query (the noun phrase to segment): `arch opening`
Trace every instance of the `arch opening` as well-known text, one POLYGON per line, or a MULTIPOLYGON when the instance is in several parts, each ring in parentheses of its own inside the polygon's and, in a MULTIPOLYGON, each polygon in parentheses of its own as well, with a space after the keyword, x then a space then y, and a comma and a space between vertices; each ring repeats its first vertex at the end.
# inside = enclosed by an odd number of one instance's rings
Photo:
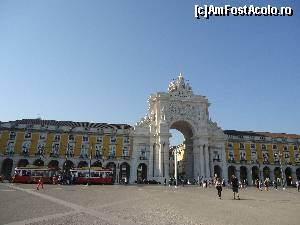
POLYGON ((216 177, 222 179, 222 170, 220 166, 219 165, 215 165, 214 168, 214 177, 216 177))
POLYGON ((34 161, 33 164, 33 165, 38 166, 44 166, 44 161, 40 159, 38 159, 34 161))
POLYGON ((256 182, 257 179, 258 181, 259 177, 259 168, 257 166, 253 166, 251 170, 252 174, 252 183, 255 184, 256 182))
POLYGON ((285 170, 286 182, 288 186, 291 186, 292 184, 292 179, 293 181, 292 175, 292 171, 290 167, 287 167, 285 170))
POLYGON ((17 167, 27 167, 25 166, 29 165, 29 161, 26 159, 20 159, 17 164, 17 167))
POLYGON ((120 181, 120 183, 124 183, 127 184, 129 180, 130 176, 130 165, 128 163, 124 162, 120 165, 119 177, 120 181))
POLYGON ((235 166, 229 166, 228 169, 228 179, 230 180, 232 176, 232 175, 236 175, 236 170, 235 166))
POLYGON ((264 181, 266 178, 270 178, 270 168, 266 166, 263 168, 263 175, 264 181))
POLYGON ((248 175, 247 168, 245 166, 241 166, 240 169, 240 180, 244 183, 246 183, 247 179, 247 173, 248 175))
POLYGON ((51 160, 48 164, 48 168, 54 168, 58 169, 59 167, 59 162, 56 160, 51 160))
POLYGON ((147 165, 144 163, 140 163, 137 168, 137 183, 145 183, 147 180, 147 165))
POLYGON ((116 180, 116 164, 113 162, 109 162, 106 166, 107 169, 111 169, 113 172, 113 182, 117 181, 116 180))
POLYGON ((63 165, 63 169, 64 173, 69 174, 71 169, 74 167, 74 163, 70 160, 66 160, 63 165))
POLYGON ((7 158, 3 161, 1 171, 1 175, 5 178, 4 179, 10 180, 11 176, 12 169, 13 165, 13 160, 9 158, 7 158))
POLYGON ((177 179, 184 180, 188 180, 192 181, 197 175, 199 176, 200 174, 194 174, 194 166, 193 143, 192 139, 193 135, 193 130, 191 125, 185 121, 181 120, 175 122, 171 124, 170 129, 170 135, 171 133, 170 142, 171 146, 169 150, 169 175, 171 178, 175 178, 175 167, 177 164, 177 179))

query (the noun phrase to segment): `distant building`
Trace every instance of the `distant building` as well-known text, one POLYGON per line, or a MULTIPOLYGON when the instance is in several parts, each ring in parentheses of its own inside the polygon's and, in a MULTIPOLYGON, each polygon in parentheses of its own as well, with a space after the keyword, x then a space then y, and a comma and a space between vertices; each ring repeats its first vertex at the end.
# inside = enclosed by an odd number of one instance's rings
POLYGON ((228 175, 230 176, 234 173, 242 180, 246 179, 251 183, 258 178, 263 179, 269 177, 271 180, 284 178, 288 185, 300 178, 300 135, 279 133, 244 131, 226 130, 223 132, 227 135, 226 148, 226 158, 228 165, 228 175))
POLYGON ((185 144, 180 144, 176 146, 171 146, 169 150, 169 172, 171 177, 173 177, 175 176, 174 172, 175 164, 175 157, 174 157, 177 152, 177 158, 178 176, 180 177, 185 175, 184 172, 184 166, 187 162, 184 157, 185 144))

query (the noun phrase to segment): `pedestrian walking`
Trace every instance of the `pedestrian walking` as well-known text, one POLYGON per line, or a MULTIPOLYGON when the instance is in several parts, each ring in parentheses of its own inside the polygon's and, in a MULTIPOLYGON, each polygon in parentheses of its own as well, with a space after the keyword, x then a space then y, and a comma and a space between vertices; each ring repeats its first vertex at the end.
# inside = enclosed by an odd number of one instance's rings
POLYGON ((278 186, 277 179, 275 177, 273 184, 274 187, 277 191, 278 186))
POLYGON ((259 190, 262 191, 263 191, 262 185, 263 187, 263 183, 260 179, 259 182, 259 190))
POLYGON ((217 190, 217 194, 220 200, 221 198, 222 188, 222 184, 219 178, 217 178, 215 184, 215 186, 217 190))
POLYGON ((40 177, 38 180, 38 182, 36 188, 38 191, 40 187, 40 185, 42 189, 44 189, 43 184, 43 177, 40 177))
POLYGON ((266 192, 267 191, 269 191, 269 188, 270 182, 269 178, 266 178, 264 182, 266 192))
POLYGON ((236 196, 238 200, 240 200, 239 193, 238 194, 239 185, 239 181, 237 177, 233 174, 231 179, 231 183, 233 194, 233 198, 236 199, 236 196))
POLYGON ((255 182, 257 190, 259 190, 259 183, 260 183, 258 178, 257 180, 256 178, 255 182))
POLYGON ((300 180, 299 178, 296 182, 297 191, 300 192, 300 180))

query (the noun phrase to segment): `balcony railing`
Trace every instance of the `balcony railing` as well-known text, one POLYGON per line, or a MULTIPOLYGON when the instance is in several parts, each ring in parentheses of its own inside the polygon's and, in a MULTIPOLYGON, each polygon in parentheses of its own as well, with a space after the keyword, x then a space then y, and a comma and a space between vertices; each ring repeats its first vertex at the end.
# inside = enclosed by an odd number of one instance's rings
POLYGON ((130 156, 122 156, 121 158, 125 160, 129 160, 130 158, 130 156))
POLYGON ((116 156, 114 155, 110 155, 109 154, 108 159, 116 159, 116 156))
POLYGON ((229 158, 228 163, 235 163, 236 162, 235 159, 230 159, 229 158))
POLYGON ((221 159, 217 158, 215 158, 214 157, 213 162, 221 162, 221 159))
POLYGON ((143 156, 138 157, 141 159, 139 160, 147 160, 147 157, 143 156))
POLYGON ((88 158, 88 155, 86 154, 80 154, 79 158, 83 158, 84 159, 88 158))
POLYGON ((57 158, 59 157, 59 154, 57 153, 50 153, 50 157, 57 158))
POLYGON ((102 159, 102 155, 101 154, 97 154, 93 157, 96 159, 102 159))
POLYGON ((71 153, 66 153, 65 156, 68 157, 74 157, 74 153, 69 152, 71 153))
POLYGON ((241 158, 240 163, 243 164, 247 163, 247 160, 246 159, 242 159, 241 158))
POLYGON ((44 156, 44 153, 39 151, 35 153, 35 156, 44 156))
POLYGON ((22 153, 21 154, 25 157, 29 157, 29 152, 27 151, 22 151, 22 153))
POLYGON ((14 155, 14 152, 5 152, 4 155, 7 155, 11 157, 14 155))

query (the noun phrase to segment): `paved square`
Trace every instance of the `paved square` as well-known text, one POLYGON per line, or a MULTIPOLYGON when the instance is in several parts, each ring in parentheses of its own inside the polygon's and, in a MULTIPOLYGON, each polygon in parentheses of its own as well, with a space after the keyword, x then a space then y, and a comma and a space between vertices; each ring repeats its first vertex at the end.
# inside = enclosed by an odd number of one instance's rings
POLYGON ((177 187, 170 187, 150 185, 142 186, 122 186, 118 185, 106 186, 71 186, 45 185, 45 189, 40 191, 34 190, 34 185, 16 184, 0 184, 0 224, 18 225, 23 224, 92 224, 111 225, 118 224, 122 225, 143 224, 176 224, 218 225, 223 224, 238 225, 267 224, 278 225, 300 225, 300 194, 295 189, 262 191, 258 191, 253 187, 240 191, 241 200, 232 200, 232 191, 225 188, 221 200, 217 199, 215 187, 205 189, 195 186, 177 187))

